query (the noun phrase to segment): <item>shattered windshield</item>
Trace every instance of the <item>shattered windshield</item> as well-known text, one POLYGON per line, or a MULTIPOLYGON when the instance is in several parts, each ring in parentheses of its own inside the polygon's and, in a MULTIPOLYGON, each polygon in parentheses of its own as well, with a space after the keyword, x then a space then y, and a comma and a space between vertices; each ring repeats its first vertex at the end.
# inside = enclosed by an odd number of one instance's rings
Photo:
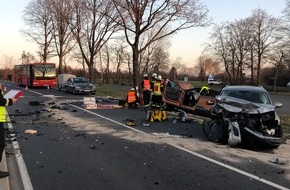
POLYGON ((245 100, 256 103, 261 104, 271 104, 270 98, 269 97, 267 93, 268 92, 258 91, 252 91, 234 90, 224 90, 221 95, 223 95, 228 96, 245 100))

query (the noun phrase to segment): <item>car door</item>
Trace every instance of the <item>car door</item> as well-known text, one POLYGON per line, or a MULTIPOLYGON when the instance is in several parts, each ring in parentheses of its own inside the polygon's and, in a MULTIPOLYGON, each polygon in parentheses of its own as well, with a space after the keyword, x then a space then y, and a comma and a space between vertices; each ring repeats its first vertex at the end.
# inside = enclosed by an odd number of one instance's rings
POLYGON ((196 109, 203 110, 207 110, 209 111, 212 106, 212 105, 215 100, 215 96, 218 95, 219 95, 219 91, 217 91, 206 87, 204 88, 195 88, 198 93, 199 91, 200 96, 198 101, 196 105, 196 109), (212 104, 209 104, 210 103, 212 104))
POLYGON ((182 89, 181 88, 176 82, 172 81, 168 81, 165 86, 164 89, 164 95, 163 93, 164 98, 164 102, 178 106, 180 105, 180 98, 182 93, 182 89))

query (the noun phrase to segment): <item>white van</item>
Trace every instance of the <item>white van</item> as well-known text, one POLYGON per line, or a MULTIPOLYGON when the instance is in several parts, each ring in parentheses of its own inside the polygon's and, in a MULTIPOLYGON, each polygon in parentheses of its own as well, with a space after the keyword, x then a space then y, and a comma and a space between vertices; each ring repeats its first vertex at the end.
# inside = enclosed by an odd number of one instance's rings
POLYGON ((222 83, 222 81, 216 80, 215 80, 213 75, 211 73, 208 78, 208 85, 221 85, 222 83))
POLYGON ((61 90, 65 88, 65 84, 69 78, 72 78, 77 77, 75 75, 71 74, 59 74, 58 77, 58 81, 57 79, 58 85, 58 90, 61 90))

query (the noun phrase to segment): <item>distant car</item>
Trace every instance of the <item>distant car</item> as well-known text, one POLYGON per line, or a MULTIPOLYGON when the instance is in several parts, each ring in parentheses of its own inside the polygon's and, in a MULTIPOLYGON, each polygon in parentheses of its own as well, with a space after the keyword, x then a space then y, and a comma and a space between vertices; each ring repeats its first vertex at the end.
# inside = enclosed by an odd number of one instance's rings
POLYGON ((88 80, 83 77, 70 77, 65 84, 65 92, 70 92, 74 94, 86 93, 87 94, 94 94, 96 93, 96 89, 95 85, 91 84, 88 80))
POLYGON ((287 87, 290 87, 290 80, 287 85, 287 87))
POLYGON ((210 114, 210 110, 215 100, 215 96, 219 94, 219 91, 213 90, 207 87, 203 88, 204 87, 199 87, 195 88, 190 84, 192 83, 181 81, 167 81, 164 87, 163 100, 164 103, 166 103, 166 107, 170 109, 171 108, 179 108, 184 110, 187 112, 189 112, 200 115, 204 115, 209 116, 210 114))
POLYGON ((221 85, 224 83, 221 81, 213 79, 209 79, 208 81, 208 85, 221 85))

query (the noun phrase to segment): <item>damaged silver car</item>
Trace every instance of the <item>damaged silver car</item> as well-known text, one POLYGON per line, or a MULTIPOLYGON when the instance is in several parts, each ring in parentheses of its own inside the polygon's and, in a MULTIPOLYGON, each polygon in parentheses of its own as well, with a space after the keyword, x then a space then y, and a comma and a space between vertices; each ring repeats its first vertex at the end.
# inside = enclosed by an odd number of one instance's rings
POLYGON ((275 109, 282 107, 282 103, 276 102, 273 104, 267 91, 262 86, 251 86, 236 85, 232 86, 227 86, 222 89, 220 95, 216 97, 216 101, 211 111, 211 122, 204 122, 203 129, 204 134, 212 141, 230 145, 231 146, 236 146, 240 144, 243 144, 253 149, 267 148, 268 149, 278 148, 283 141, 283 131, 278 114, 276 113, 275 109))

